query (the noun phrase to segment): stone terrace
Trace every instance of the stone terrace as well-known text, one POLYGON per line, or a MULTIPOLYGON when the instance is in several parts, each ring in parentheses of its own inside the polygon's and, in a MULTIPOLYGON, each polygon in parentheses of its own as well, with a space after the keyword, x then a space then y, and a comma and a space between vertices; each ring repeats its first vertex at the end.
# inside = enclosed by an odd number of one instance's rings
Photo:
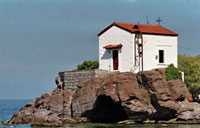
POLYGON ((108 71, 104 70, 100 70, 97 69, 93 70, 79 70, 69 71, 59 72, 59 75, 61 79, 62 82, 63 80, 63 85, 65 89, 69 88, 70 89, 76 89, 80 82, 83 82, 88 80, 92 78, 99 77, 103 77, 107 75, 108 73, 108 71))

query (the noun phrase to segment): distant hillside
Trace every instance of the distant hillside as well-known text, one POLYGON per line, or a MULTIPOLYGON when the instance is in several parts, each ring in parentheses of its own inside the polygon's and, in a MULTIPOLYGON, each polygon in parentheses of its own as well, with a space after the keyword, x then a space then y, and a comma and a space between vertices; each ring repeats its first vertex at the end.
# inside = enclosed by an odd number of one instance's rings
POLYGON ((192 97, 196 97, 196 95, 200 94, 200 55, 194 56, 178 55, 178 66, 179 70, 184 72, 185 74, 185 82, 187 85, 191 94, 194 96, 192 97))

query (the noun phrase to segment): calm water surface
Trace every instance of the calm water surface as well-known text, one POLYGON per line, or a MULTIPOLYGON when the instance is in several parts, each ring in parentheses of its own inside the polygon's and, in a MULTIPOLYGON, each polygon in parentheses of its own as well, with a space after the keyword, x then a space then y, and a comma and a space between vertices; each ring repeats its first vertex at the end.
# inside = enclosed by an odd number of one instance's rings
POLYGON ((163 126, 159 124, 140 124, 125 126, 116 125, 106 124, 89 124, 87 125, 76 125, 66 126, 66 128, 200 128, 200 125, 173 125, 163 126))
MULTIPOLYGON (((169 125, 166 127, 163 126, 158 124, 157 125, 153 124, 149 125, 143 124, 132 125, 126 126, 117 125, 109 124, 86 124, 82 125, 67 125, 63 127, 66 128, 200 128, 200 125, 169 125)), ((32 100, 0 100, 0 121, 6 121, 10 119, 14 113, 18 111, 26 104, 32 100)), ((7 127, 3 126, 0 126, 0 128, 12 128, 10 127, 17 128, 30 128, 30 125, 15 125, 7 127)))

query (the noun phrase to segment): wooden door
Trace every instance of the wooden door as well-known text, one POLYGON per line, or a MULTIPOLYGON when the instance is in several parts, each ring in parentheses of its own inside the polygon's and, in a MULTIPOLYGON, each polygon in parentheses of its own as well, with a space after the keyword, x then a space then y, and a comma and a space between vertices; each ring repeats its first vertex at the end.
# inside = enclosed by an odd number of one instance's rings
POLYGON ((113 50, 113 70, 118 70, 118 50, 113 50))

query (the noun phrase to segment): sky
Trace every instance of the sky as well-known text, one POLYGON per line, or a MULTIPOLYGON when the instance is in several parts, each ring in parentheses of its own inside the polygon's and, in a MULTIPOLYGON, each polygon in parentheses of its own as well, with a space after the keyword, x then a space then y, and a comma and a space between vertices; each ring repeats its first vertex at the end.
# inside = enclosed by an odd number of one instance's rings
POLYGON ((97 33, 112 23, 115 22, 135 23, 146 24, 146 17, 148 16, 150 24, 157 24, 155 21, 159 16, 162 20, 161 25, 178 33, 179 54, 185 54, 191 56, 200 54, 200 10, 200 0, 0 0, 0 99, 33 99, 40 96, 43 93, 51 92, 55 87, 56 89, 55 78, 58 74, 58 72, 75 69, 77 64, 79 64, 85 60, 98 60, 98 40, 97 33))

